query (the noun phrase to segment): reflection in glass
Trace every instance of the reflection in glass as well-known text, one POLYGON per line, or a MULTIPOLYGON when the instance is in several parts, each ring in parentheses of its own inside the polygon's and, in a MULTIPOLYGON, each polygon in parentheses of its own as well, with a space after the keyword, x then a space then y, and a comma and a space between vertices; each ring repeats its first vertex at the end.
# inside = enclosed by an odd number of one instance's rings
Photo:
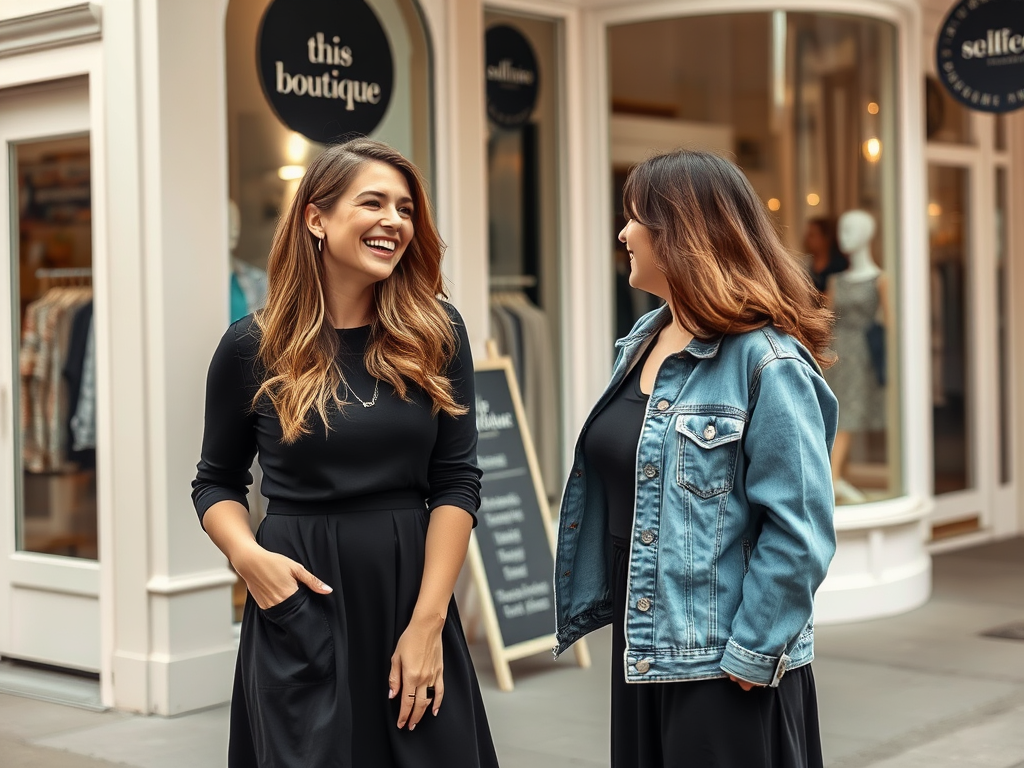
POLYGON ((82 137, 18 144, 13 149, 15 195, 18 225, 18 269, 13 288, 20 319, 20 334, 15 344, 20 380, 18 385, 21 421, 18 448, 22 469, 16 516, 17 548, 23 551, 92 559, 98 558, 96 488, 96 391, 91 278, 92 256, 90 137, 82 137))
POLYGON ((931 337, 934 462, 934 488, 936 494, 964 490, 974 485, 971 463, 969 391, 971 386, 966 343, 970 313, 967 305, 968 285, 968 227, 969 177, 967 169, 931 165, 928 174, 928 208, 930 255, 931 337))
POLYGON ((998 379, 999 393, 999 413, 998 417, 1000 456, 1000 483, 1005 484, 1012 481, 1010 382, 1009 318, 1008 313, 1009 298, 1008 293, 1010 289, 1007 274, 1006 256, 1007 250, 1007 194, 1008 176, 1006 168, 997 168, 996 173, 996 201, 995 214, 996 236, 995 242, 996 282, 998 379))
MULTIPOLYGON (((684 17, 610 27, 611 128, 614 234, 621 228, 621 187, 629 168, 653 151, 669 151, 680 146, 709 149, 735 160, 778 222, 787 247, 805 255, 808 269, 821 291, 834 295, 832 287, 849 262, 836 243, 836 222, 843 213, 863 210, 875 223, 869 245, 872 307, 865 321, 888 319, 882 330, 889 350, 886 385, 847 386, 847 399, 867 402, 870 417, 848 429, 846 459, 836 466, 840 504, 889 498, 902 492, 899 404, 898 306, 882 307, 875 274, 879 268, 895 298, 899 259, 896 118, 896 32, 889 23, 850 16, 779 11, 684 17)), ((653 301, 629 287, 625 255, 616 250, 616 334, 622 336, 653 301)), ((858 349, 836 376, 871 382, 861 331, 854 332, 858 349)), ((853 412, 854 402, 840 403, 841 412, 853 412)), ((849 321, 854 316, 844 293, 849 321)))

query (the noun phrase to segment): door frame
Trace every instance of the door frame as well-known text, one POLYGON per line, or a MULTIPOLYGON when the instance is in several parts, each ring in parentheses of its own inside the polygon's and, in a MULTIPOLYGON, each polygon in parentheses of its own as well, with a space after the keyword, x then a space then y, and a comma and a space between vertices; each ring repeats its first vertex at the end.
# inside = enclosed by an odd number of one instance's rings
MULTIPOLYGON (((88 123, 85 127, 90 134, 91 172, 94 312, 97 370, 97 410, 102 413, 109 409, 109 384, 103 375, 110 353, 107 337, 109 318, 104 279, 107 267, 106 138, 104 115, 104 81, 102 43, 97 39, 98 22, 91 11, 60 32, 61 39, 48 48, 25 48, 25 52, 10 51, 0 59, 0 90, 67 80, 73 78, 85 78, 88 83, 88 123)), ((101 419, 97 424, 97 523, 99 539, 99 560, 72 564, 84 579, 79 589, 97 595, 99 616, 98 663, 102 701, 111 702, 113 695, 110 658, 114 637, 113 607, 109 598, 113 588, 113 569, 107 553, 112 549, 111 509, 108 501, 112 495, 112 450, 108 427, 101 419)), ((18 558, 25 579, 40 579, 38 564, 49 565, 45 555, 18 558)), ((13 415, 12 371, 8 369, 3 373, 8 402, 0 404, 9 420, 13 415)), ((2 365, 13 364, 10 338, 0 340, 0 354, 4 355, 2 365)), ((1 460, 13 468, 15 458, 6 447, 1 460)), ((13 539, 0 539, 5 552, 12 550, 13 539)), ((11 294, 9 290, 1 300, 5 309, 10 309, 11 294)), ((0 281, 6 284, 10 279, 10 271, 0 281)), ((0 536, 13 535, 13 530, 0 532, 0 536)), ((55 132, 40 131, 41 137, 55 132)), ((0 611, 9 608, 0 603, 0 611)), ((1 183, 10 184, 6 176, 1 183)))
MULTIPOLYGON (((935 506, 930 521, 933 526, 978 518, 978 531, 931 543, 934 552, 991 539, 1017 531, 1017 481, 1018 469, 1015 422, 1015 373, 1014 346, 1016 327, 1014 307, 1007 301, 1006 328, 1010 338, 1007 344, 1007 414, 1000 414, 999 380, 998 307, 997 301, 995 209, 997 168, 1008 173, 1006 209, 1011 212, 1014 201, 1010 150, 996 150, 994 141, 995 117, 972 111, 970 118, 974 144, 966 145, 927 143, 925 154, 928 169, 939 166, 961 169, 968 173, 968 221, 966 265, 967 364, 968 388, 968 447, 969 475, 973 480, 972 488, 935 496, 935 506), (1000 481, 1000 415, 1006 419, 1009 438, 1011 476, 1008 484, 1000 481)), ((1013 224, 1007 220, 1005 263, 1007 286, 1014 286, 1018 270, 1013 255, 1017 251, 1013 224)))

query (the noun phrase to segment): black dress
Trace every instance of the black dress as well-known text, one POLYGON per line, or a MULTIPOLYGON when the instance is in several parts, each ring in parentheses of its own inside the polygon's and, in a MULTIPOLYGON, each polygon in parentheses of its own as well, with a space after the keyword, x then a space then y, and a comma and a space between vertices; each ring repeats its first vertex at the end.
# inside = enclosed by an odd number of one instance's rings
POLYGON ((746 692, 728 678, 666 683, 627 683, 624 670, 626 606, 630 542, 632 537, 637 447, 649 398, 640 388, 640 374, 649 354, 649 349, 631 370, 611 400, 594 419, 584 439, 583 450, 603 483, 608 504, 608 534, 612 547, 610 580, 613 602, 611 673, 611 768, 822 768, 822 760, 814 683, 810 665, 788 671, 777 688, 758 687, 746 692))
MULTIPOLYGON (((475 514, 479 500, 472 358, 461 318, 448 308, 457 325, 460 347, 448 370, 457 400, 471 408, 465 417, 432 416, 430 399, 418 386, 410 385, 411 402, 404 402, 382 381, 375 405, 366 408, 342 387, 339 394, 351 404, 331 417, 330 432, 315 418, 312 433, 287 446, 281 442, 281 424, 268 403, 249 408, 260 381, 256 360, 259 333, 250 315, 229 327, 210 364, 202 456, 192 494, 200 519, 213 504, 229 498, 245 505, 251 462, 257 450, 264 475, 262 493, 269 499, 268 513, 256 536, 261 546, 294 559, 334 589, 328 596, 303 588, 280 604, 262 611, 249 595, 245 606, 231 708, 229 768, 365 768, 383 766, 402 768, 489 768, 497 763, 480 692, 453 598, 442 632, 445 696, 437 718, 428 710, 414 731, 397 728, 400 698, 387 699, 391 655, 413 612, 423 570, 429 510, 448 503, 475 514)), ((338 331, 342 369, 352 392, 371 403, 377 381, 364 370, 363 359, 370 326, 338 331)))

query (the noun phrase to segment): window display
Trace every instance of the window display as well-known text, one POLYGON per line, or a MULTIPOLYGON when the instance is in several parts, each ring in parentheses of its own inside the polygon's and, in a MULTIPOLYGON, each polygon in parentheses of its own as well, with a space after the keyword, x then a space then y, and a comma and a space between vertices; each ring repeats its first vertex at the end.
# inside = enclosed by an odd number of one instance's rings
POLYGON ((14 149, 19 254, 15 306, 20 307, 20 342, 16 347, 20 376, 21 430, 19 443, 22 469, 17 522, 17 548, 24 551, 91 559, 98 557, 96 487, 96 370, 92 291, 92 231, 90 137, 82 137, 17 144, 14 149))
MULTIPOLYGON (((712 150, 736 161, 779 224, 785 242, 805 263, 810 276, 837 313, 835 350, 840 362, 825 374, 840 400, 841 430, 837 443, 835 474, 837 503, 847 504, 886 499, 903 493, 900 439, 897 271, 899 238, 896 133, 896 29, 886 22, 836 14, 775 11, 671 18, 617 26, 609 28, 612 163, 615 233, 622 227, 621 181, 629 167, 653 152, 688 147, 712 150)), ((616 331, 620 337, 649 305, 628 286, 624 262, 610 241, 616 278, 616 331)))

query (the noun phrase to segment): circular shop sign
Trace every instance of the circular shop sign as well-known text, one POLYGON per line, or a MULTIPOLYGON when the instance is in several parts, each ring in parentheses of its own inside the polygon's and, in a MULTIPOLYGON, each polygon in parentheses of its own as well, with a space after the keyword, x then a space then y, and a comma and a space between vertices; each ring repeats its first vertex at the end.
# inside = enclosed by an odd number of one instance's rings
POLYGON ((1009 112, 1024 106, 1024 0, 962 0, 953 8, 941 29, 937 44, 936 60, 939 79, 953 97, 971 109, 996 113, 1009 112))
POLYGON ((485 65, 487 112, 490 119, 502 127, 518 127, 528 122, 536 104, 539 81, 539 75, 536 56, 529 42, 523 34, 513 27, 506 25, 496 25, 487 30, 485 38, 485 65))
POLYGON ((393 90, 393 61, 388 38, 373 10, 362 0, 272 0, 264 15, 258 32, 257 65, 264 95, 284 124, 313 141, 323 143, 349 133, 369 134, 377 127, 386 112, 393 90))

